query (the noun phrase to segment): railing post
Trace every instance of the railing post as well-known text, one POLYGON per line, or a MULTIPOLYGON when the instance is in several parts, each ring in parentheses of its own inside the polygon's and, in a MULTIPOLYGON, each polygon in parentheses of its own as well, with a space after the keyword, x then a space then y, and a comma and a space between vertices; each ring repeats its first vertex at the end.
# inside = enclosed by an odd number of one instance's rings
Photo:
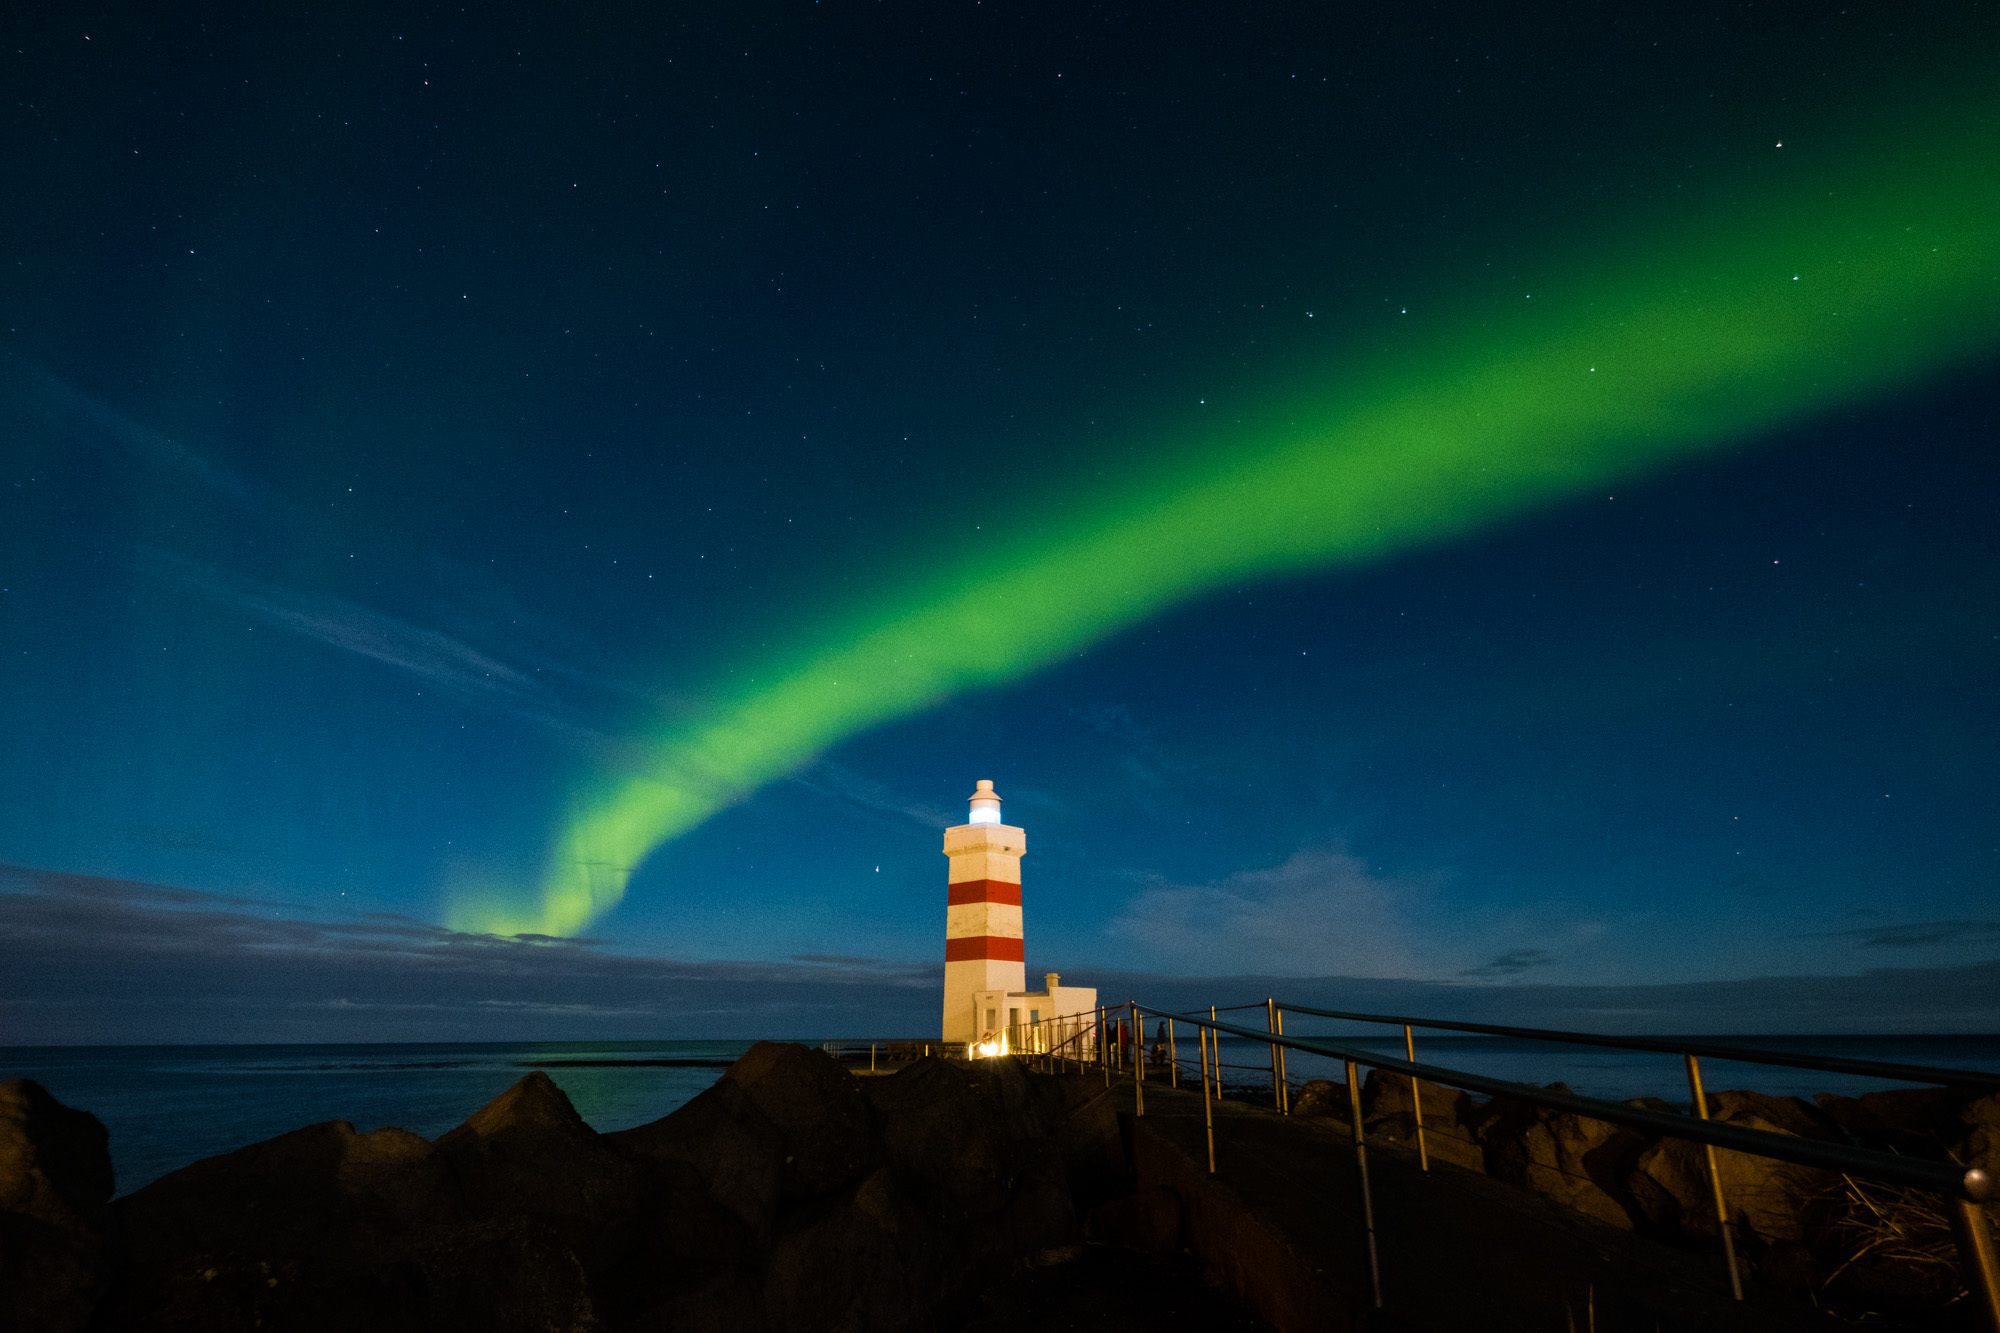
MULTIPOLYGON (((1283 1045, 1278 1045, 1277 1051, 1281 1114, 1289 1116, 1289 1087, 1287 1051, 1283 1045)), ((1283 1021, 1283 1010, 1274 1008, 1275 1032, 1280 1037, 1284 1035, 1283 1021)))
MULTIPOLYGON (((1274 1107, 1282 1112, 1283 1108, 1283 1099, 1280 1082, 1281 1074, 1279 1059, 1279 1047, 1273 1041, 1269 1047, 1274 1107)), ((1277 1032, 1275 1002, 1273 998, 1267 997, 1267 1031, 1274 1035, 1277 1032)))
POLYGON ((1351 1130, 1355 1151, 1368 1260, 1373 1308, 1383 1309, 1383 1303, 1378 1250, 1372 1206, 1372 1194, 1365 1140, 1365 1134, 1356 1064, 1350 1059, 1344 1064, 1350 1106, 1351 1130))
POLYGON ((870 1072, 875 1073, 877 1069, 877 1044, 872 1042, 870 1048, 870 1072))
POLYGON ((1223 1094, 1221 1067, 1220 1032, 1213 1026, 1217 1020, 1217 1007, 1212 1005, 1210 1035, 1215 1085, 1215 1096, 1219 1102, 1223 1094))
POLYGON ((1144 1116, 1144 1091, 1146 1060, 1146 1053, 1142 1043, 1139 1008, 1134 1000, 1130 1006, 1133 1047, 1135 1104, 1135 1116, 1144 1116))
POLYGON ((1107 1044, 1108 1038, 1105 1025, 1106 1009, 1100 1005, 1097 1012, 1097 1029, 1099 1061, 1103 1071, 1104 1085, 1108 1089, 1110 1085, 1109 1053, 1107 1044))
POLYGON ((1178 1070, 1175 1022, 1170 1016, 1167 1020, 1168 1050, 1170 1066, 1170 1084, 1173 1088, 1178 1089, 1178 1070))
MULTIPOLYGON (((1703 1144, 1710 1182, 1714 1209, 1718 1224, 1733 1299, 1740 1302, 1744 1299, 1742 1286, 1716 1152, 1713 1144, 1703 1144)), ((1696 1117, 1704 1121, 1709 1120, 1698 1061, 1692 1053, 1683 1053, 1696 1117)))
MULTIPOLYGON (((1410 1077, 1410 1086, 1416 1142, 1421 1170, 1428 1172, 1428 1156, 1422 1116, 1419 1081, 1413 1073, 1410 1077)), ((1411 1065, 1415 1063, 1414 1043, 1411 1024, 1404 1024, 1404 1032, 1407 1058, 1411 1065)))
MULTIPOLYGON (((1993 1230, 1985 1208, 1971 1199, 1961 1198, 1956 1201, 1954 1221, 1961 1261, 1961 1276, 1991 1333, 2000 1333, 2000 1256, 1997 1256, 1993 1230)), ((1971 1192, 1983 1194, 1991 1191, 1986 1172, 1974 1167, 1966 1173, 1965 1187, 1971 1192)))
POLYGON ((1212 1176, 1216 1170, 1215 1159, 1213 1120, 1213 1106, 1210 1095, 1209 1074, 1209 1029, 1200 1028, 1205 1130, 1207 1142, 1208 1171, 1212 1176))

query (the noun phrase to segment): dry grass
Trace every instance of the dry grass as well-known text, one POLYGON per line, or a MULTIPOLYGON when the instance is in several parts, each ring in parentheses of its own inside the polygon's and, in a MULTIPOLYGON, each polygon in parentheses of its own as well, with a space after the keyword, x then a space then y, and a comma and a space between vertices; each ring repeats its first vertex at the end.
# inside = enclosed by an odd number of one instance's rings
POLYGON ((1930 1192, 1886 1185, 1865 1184, 1843 1174, 1837 1196, 1841 1205, 1830 1234, 1846 1255, 1824 1282, 1830 1286, 1857 1263, 1897 1268, 1916 1285, 1939 1292, 1952 1304, 1967 1296, 1950 1205, 1930 1192))

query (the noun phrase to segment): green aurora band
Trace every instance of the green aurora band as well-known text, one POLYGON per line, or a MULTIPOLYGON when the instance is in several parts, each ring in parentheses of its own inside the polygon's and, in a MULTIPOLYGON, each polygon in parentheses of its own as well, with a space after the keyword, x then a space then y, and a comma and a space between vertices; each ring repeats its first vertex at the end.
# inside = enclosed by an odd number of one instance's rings
POLYGON ((1154 473, 1016 531, 1000 545, 896 589, 733 678, 742 682, 705 718, 668 727, 651 740, 652 767, 584 794, 553 846, 537 902, 485 890, 456 895, 448 919, 461 930, 572 935, 619 903, 631 871, 655 848, 861 730, 924 710, 961 691, 1015 680, 1179 602, 1250 580, 1367 562, 1467 534, 1845 404, 1974 364, 2000 341, 2000 146, 1990 106, 1927 118, 1842 157, 1839 170, 1799 170, 1725 211, 1609 237, 1604 247, 1455 317, 1325 369, 1321 383, 1262 403, 1262 416, 1207 428, 1154 473))

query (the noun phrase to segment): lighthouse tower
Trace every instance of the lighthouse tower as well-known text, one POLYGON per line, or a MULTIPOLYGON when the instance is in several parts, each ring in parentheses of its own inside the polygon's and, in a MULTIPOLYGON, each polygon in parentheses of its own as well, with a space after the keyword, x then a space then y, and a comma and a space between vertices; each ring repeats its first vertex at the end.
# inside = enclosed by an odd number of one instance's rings
POLYGON ((1020 861, 1025 852, 1025 830, 1000 823, 1000 800, 990 780, 979 780, 971 797, 968 823, 945 830, 943 851, 949 859, 942 1037, 947 1044, 973 1042, 1022 1020, 1008 1012, 1008 998, 1026 993, 1020 861))

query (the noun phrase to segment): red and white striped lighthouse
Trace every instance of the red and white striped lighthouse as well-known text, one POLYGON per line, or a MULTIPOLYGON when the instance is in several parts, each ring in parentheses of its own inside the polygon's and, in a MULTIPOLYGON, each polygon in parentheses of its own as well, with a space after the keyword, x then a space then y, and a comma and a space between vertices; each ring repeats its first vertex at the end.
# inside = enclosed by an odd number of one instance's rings
POLYGON ((976 1042, 1023 1020, 1008 1012, 1008 1000, 1026 993, 1020 861, 1025 852, 1025 831, 1000 822, 1000 800, 990 780, 979 780, 971 797, 968 823, 946 829, 943 850, 949 859, 942 1037, 946 1043, 976 1042))

